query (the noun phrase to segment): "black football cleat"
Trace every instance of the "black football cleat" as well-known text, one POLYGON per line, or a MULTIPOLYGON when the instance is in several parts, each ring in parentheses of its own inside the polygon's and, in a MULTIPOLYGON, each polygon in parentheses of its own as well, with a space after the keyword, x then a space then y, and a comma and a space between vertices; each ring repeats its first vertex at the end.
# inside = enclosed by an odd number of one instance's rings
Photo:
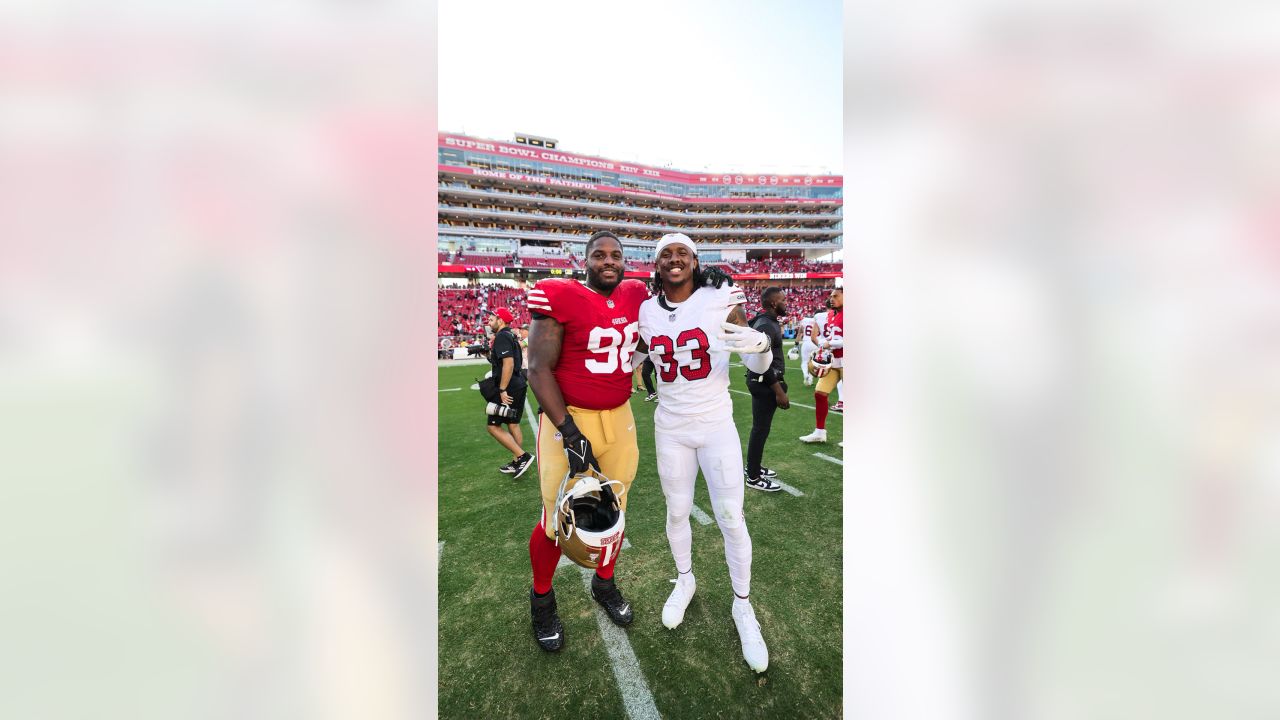
POLYGON ((533 464, 535 459, 533 455, 526 452, 518 459, 512 461, 512 472, 514 479, 518 478, 526 472, 533 464))
POLYGON ((633 613, 630 603, 623 598, 613 579, 605 580, 601 578, 597 574, 593 574, 591 582, 591 595, 604 609, 614 623, 620 626, 629 626, 633 620, 633 613))
POLYGON ((563 626, 558 616, 554 588, 544 596, 538 597, 531 588, 530 594, 532 623, 534 635, 539 645, 544 651, 553 652, 560 650, 563 645, 564 637, 563 626))

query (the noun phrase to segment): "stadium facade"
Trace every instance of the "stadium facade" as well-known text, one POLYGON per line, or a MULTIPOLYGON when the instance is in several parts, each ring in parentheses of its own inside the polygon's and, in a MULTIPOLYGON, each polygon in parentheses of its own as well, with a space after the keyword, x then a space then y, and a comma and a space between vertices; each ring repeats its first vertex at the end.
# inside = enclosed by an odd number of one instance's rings
POLYGON ((813 260, 842 250, 842 176, 688 172, 571 153, 552 144, 496 141, 451 133, 438 133, 439 213, 439 268, 441 275, 519 275, 533 279, 544 274, 580 274, 585 241, 595 230, 610 230, 622 237, 633 276, 649 276, 653 247, 664 233, 683 232, 698 242, 703 262, 721 263, 742 279, 826 279, 840 275, 840 264, 813 264, 813 260))

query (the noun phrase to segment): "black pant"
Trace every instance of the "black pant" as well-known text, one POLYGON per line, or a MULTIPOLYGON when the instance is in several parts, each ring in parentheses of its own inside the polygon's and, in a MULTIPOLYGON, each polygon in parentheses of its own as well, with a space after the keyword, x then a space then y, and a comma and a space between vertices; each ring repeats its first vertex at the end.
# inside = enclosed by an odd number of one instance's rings
MULTIPOLYGON (((750 478, 759 478, 764 447, 771 428, 773 416, 778 407, 775 390, 761 382, 753 382, 749 380, 747 384, 752 398, 752 412, 753 420, 748 445, 746 470, 750 478)), ((781 384, 784 392, 788 389, 784 380, 781 384)))
POLYGON ((647 357, 642 366, 642 379, 647 393, 651 395, 655 392, 654 379, 655 367, 651 358, 647 357))

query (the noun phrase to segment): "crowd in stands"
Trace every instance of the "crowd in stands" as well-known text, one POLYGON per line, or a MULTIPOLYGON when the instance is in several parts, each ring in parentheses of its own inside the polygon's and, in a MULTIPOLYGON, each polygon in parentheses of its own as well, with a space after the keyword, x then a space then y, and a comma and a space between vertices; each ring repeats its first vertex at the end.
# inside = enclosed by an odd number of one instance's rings
POLYGON ((517 327, 527 327, 529 319, 524 290, 502 284, 483 284, 464 288, 445 287, 439 288, 438 320, 441 339, 448 337, 454 347, 485 342, 487 314, 498 307, 507 307, 515 316, 513 324, 517 327))
MULTIPOLYGON (((439 308, 440 358, 451 357, 451 348, 488 345, 486 321, 490 311, 499 307, 508 308, 515 316, 513 327, 527 328, 530 320, 526 302, 526 290, 499 284, 481 284, 464 288, 444 287, 439 289, 439 308)), ((835 285, 829 281, 819 283, 781 286, 786 291, 788 314, 781 322, 785 338, 797 338, 800 320, 825 310, 825 303, 835 285)), ((771 282, 760 280, 748 280, 735 283, 744 289, 747 297, 746 316, 753 317, 760 312, 760 294, 771 282)))
MULTIPOLYGON (((811 317, 827 309, 825 304, 834 288, 834 282, 828 281, 811 285, 781 286, 786 293, 788 314, 780 323, 786 336, 795 337, 801 318, 811 317)), ((752 318, 761 311, 760 298, 761 292, 773 283, 762 280, 747 280, 735 282, 744 289, 747 299, 747 316, 752 318)))
POLYGON ((732 272, 739 273, 765 273, 840 272, 843 267, 842 263, 811 262, 798 257, 776 257, 776 258, 741 261, 730 263, 732 272))
MULTIPOLYGON (((582 261, 572 253, 558 255, 553 252, 540 255, 505 253, 486 253, 459 250, 454 255, 444 251, 438 254, 439 262, 474 265, 488 265, 509 267, 583 269, 582 261)), ((786 257, 780 258, 731 262, 719 261, 710 263, 731 274, 780 272, 791 273, 816 272, 841 272, 843 263, 808 262, 798 258, 786 257)), ((628 269, 643 272, 653 272, 655 263, 629 257, 627 261, 628 269)))

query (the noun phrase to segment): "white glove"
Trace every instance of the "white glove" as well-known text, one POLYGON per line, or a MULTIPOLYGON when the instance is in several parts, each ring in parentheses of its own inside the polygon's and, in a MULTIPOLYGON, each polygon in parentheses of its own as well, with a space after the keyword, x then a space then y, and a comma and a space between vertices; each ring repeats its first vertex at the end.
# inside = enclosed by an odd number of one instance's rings
POLYGON ((718 336, 724 343, 727 350, 744 354, 753 354, 767 352, 770 348, 770 340, 765 333, 746 327, 727 322, 721 322, 722 331, 718 336))

